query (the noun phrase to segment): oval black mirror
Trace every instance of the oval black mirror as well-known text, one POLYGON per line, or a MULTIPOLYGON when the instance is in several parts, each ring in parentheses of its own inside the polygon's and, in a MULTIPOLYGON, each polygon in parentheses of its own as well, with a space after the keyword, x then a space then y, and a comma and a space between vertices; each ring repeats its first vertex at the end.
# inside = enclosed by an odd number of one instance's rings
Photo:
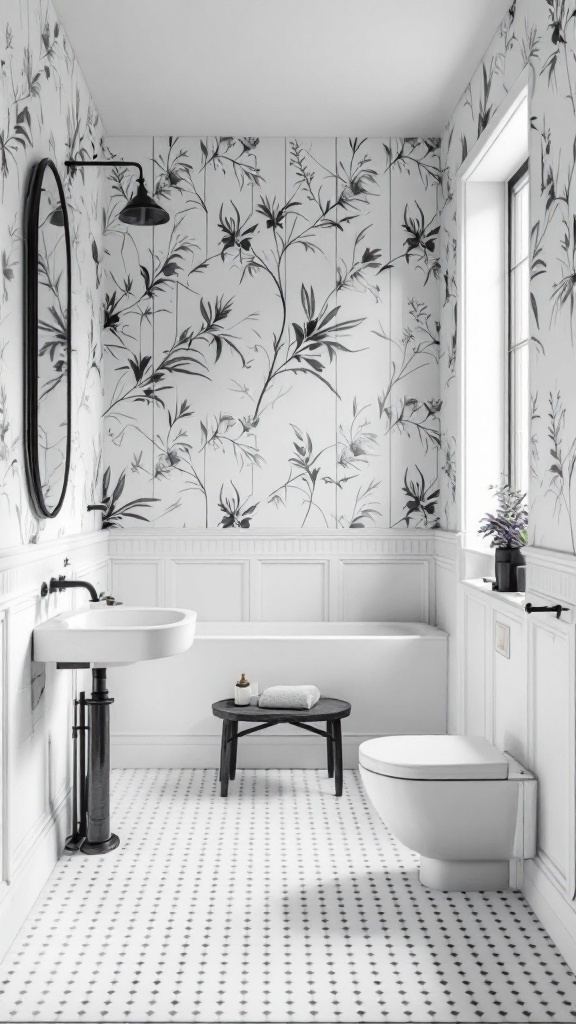
POLYGON ((25 306, 26 342, 25 389, 25 440, 27 473, 31 498, 36 514, 46 518, 54 518, 61 509, 65 497, 70 463, 71 423, 71 276, 70 233, 63 186, 55 164, 49 159, 43 159, 32 169, 25 210, 26 269, 25 306))

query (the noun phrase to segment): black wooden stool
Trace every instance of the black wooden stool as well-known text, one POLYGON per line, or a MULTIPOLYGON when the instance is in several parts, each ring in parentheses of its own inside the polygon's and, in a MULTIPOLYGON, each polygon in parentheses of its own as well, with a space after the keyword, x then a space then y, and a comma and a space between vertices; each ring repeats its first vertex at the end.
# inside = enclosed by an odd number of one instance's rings
POLYGON ((322 697, 313 708, 304 710, 261 708, 251 705, 237 706, 232 698, 219 701, 212 705, 213 714, 223 720, 221 746, 220 769, 221 797, 228 796, 228 783, 235 778, 238 738, 280 724, 290 724, 326 738, 328 777, 335 777, 335 796, 342 796, 343 780, 341 720, 350 715, 351 706, 347 701, 322 697), (238 732, 238 722, 262 723, 238 732), (326 722, 326 730, 319 729, 309 724, 311 722, 326 722))

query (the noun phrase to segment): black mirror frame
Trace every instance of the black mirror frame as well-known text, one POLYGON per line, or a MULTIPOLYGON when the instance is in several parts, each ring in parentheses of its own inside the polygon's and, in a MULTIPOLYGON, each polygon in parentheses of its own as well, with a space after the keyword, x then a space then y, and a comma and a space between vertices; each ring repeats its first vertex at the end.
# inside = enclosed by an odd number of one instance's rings
POLYGON ((41 518, 55 518, 61 509, 66 495, 70 469, 71 441, 71 394, 72 376, 71 357, 72 353, 71 338, 72 299, 71 280, 71 248, 69 222, 64 191, 60 176, 54 162, 48 158, 44 158, 32 169, 26 198, 24 218, 24 234, 26 249, 26 271, 24 295, 25 351, 24 384, 24 424, 26 467, 30 497, 36 515, 41 518), (48 509, 44 500, 38 458, 38 232, 40 204, 44 174, 48 169, 52 172, 57 186, 62 212, 65 237, 67 281, 66 295, 67 307, 66 348, 68 365, 66 398, 67 410, 67 432, 65 466, 61 494, 53 510, 48 509))

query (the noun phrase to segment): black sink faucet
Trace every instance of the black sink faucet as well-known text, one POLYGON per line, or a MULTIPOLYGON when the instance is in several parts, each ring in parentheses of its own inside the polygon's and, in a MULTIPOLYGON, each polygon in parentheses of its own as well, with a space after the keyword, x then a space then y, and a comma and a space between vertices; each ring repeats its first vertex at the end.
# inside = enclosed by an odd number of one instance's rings
POLYGON ((51 577, 49 585, 43 582, 41 590, 41 596, 45 597, 56 592, 61 592, 67 589, 76 588, 83 588, 89 591, 91 602, 98 602, 99 600, 95 587, 90 583, 86 581, 74 580, 68 580, 62 575, 58 579, 51 577))

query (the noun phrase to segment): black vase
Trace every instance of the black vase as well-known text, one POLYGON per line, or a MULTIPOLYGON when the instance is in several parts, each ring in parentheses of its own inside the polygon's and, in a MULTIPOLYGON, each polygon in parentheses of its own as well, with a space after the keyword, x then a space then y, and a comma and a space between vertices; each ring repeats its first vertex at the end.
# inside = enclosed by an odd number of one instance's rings
POLYGON ((496 590, 502 592, 517 592, 519 589, 517 570, 519 566, 525 566, 526 562, 521 548, 495 548, 495 564, 496 590))

